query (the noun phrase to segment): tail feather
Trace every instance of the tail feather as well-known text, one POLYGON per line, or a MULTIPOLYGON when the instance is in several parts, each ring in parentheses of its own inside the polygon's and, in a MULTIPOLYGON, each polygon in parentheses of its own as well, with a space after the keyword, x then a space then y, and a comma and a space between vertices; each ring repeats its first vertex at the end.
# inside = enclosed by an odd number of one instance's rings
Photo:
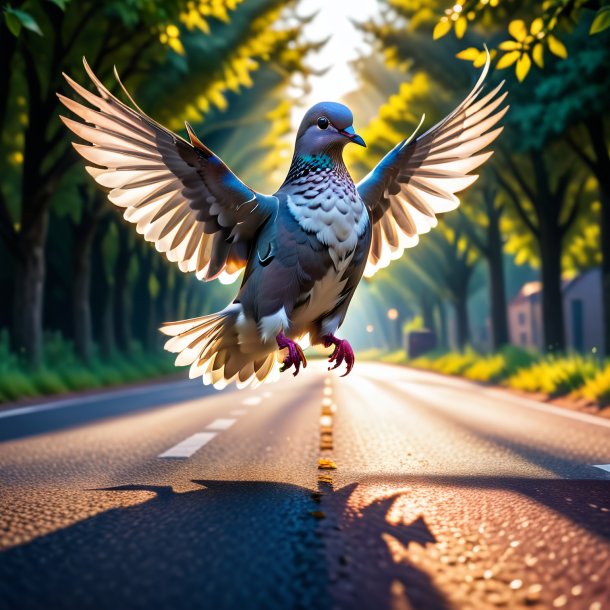
POLYGON ((178 354, 175 362, 176 366, 190 366, 189 378, 201 376, 205 385, 214 385, 219 390, 234 381, 239 389, 249 385, 256 386, 266 381, 271 381, 279 377, 279 351, 261 343, 259 349, 253 351, 251 341, 245 354, 240 348, 240 339, 236 323, 242 308, 238 305, 234 304, 221 311, 210 315, 165 324, 160 328, 161 332, 171 337, 165 344, 165 349, 178 354))

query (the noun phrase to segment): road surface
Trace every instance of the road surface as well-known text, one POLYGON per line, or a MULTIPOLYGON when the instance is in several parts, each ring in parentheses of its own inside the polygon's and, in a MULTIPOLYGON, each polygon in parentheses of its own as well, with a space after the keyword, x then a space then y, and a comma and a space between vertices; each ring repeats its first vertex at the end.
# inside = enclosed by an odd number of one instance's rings
POLYGON ((610 465, 610 423, 458 380, 388 365, 358 363, 349 378, 327 373, 325 363, 313 363, 296 379, 286 373, 277 384, 267 384, 256 390, 215 392, 194 382, 171 383, 58 402, 0 414, 0 609, 190 610, 391 609, 566 608, 578 610, 610 609, 610 472, 594 465, 610 465), (337 469, 318 470, 319 457, 334 459, 337 469))

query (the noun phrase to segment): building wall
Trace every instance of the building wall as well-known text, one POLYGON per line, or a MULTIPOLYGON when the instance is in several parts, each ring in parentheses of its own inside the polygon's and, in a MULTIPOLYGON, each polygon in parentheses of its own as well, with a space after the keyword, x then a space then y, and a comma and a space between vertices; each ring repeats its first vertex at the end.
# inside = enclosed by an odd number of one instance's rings
POLYGON ((539 300, 531 297, 521 297, 511 302, 509 306, 509 333, 511 343, 520 347, 542 349, 542 343, 540 330, 541 316, 539 300))
MULTIPOLYGON (((602 323, 601 271, 598 267, 587 272, 565 284, 563 291, 564 321, 568 348, 575 349, 584 353, 591 353, 594 349, 596 354, 604 354, 602 323)), ((541 293, 535 293, 526 297, 520 294, 509 303, 508 311, 510 340, 515 346, 543 349, 543 332, 541 298, 541 293)))
POLYGON ((577 278, 567 286, 564 292, 564 313, 566 325, 566 336, 568 344, 575 349, 582 348, 583 353, 604 353, 602 322, 601 272, 599 268, 587 272, 577 278), (580 329, 575 328, 574 324, 580 323, 580 329), (576 315, 576 309, 580 309, 580 315, 576 315), (577 342, 581 343, 580 347, 577 342))

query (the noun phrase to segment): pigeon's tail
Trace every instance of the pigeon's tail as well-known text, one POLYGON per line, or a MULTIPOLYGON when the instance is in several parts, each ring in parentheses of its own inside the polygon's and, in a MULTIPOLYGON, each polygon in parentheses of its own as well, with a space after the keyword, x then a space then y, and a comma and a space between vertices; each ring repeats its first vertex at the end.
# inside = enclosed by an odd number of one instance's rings
POLYGON ((240 388, 250 385, 256 387, 264 381, 270 381, 279 375, 278 349, 273 346, 260 345, 259 350, 244 353, 240 347, 240 339, 236 325, 242 307, 234 303, 222 311, 209 315, 181 321, 166 323, 160 328, 161 332, 172 337, 165 344, 165 349, 178 355, 175 362, 176 366, 190 365, 189 378, 201 376, 204 384, 221 389, 233 382, 240 388))

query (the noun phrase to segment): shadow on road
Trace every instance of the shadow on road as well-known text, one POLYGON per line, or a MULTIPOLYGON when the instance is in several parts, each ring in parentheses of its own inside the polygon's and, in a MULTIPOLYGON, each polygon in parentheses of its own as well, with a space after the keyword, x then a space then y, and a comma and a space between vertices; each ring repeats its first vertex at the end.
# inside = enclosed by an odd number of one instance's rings
POLYGON ((0 554, 0 608, 107 609, 154 609, 208 608, 217 610, 349 608, 340 602, 348 600, 354 590, 359 590, 360 608, 390 608, 391 586, 398 579, 412 594, 412 609, 445 610, 445 602, 424 573, 403 564, 394 564, 382 535, 388 531, 407 546, 410 542, 433 543, 434 538, 421 519, 409 526, 388 526, 385 517, 396 497, 389 497, 372 504, 344 530, 346 503, 355 485, 324 496, 322 506, 329 516, 321 521, 311 514, 322 507, 313 500, 311 490, 288 484, 264 482, 194 481, 201 489, 177 494, 169 487, 130 485, 113 488, 116 492, 140 490, 154 492, 156 496, 136 506, 113 509, 0 554), (354 560, 364 562, 359 568, 346 562, 354 560), (366 577, 359 583, 360 568, 364 569, 366 577))
MULTIPOLYGON (((431 502, 439 501, 439 488, 498 489, 521 494, 565 516, 570 522, 610 539, 610 520, 598 507, 608 505, 608 484, 600 481, 529 479, 525 478, 416 476, 399 475, 361 480, 360 485, 384 483, 389 493, 357 509, 349 501, 358 487, 357 483, 335 490, 324 484, 317 504, 310 490, 295 485, 267 482, 219 481, 193 481, 202 488, 178 494, 169 487, 130 485, 113 488, 117 492, 139 490, 154 492, 155 496, 139 505, 113 509, 0 554, 0 608, 39 609, 199 609, 230 610, 353 609, 410 608, 414 610, 446 610, 450 605, 428 574, 406 560, 394 562, 387 542, 390 535, 408 549, 410 545, 435 545, 436 539, 422 514, 410 523, 392 523, 388 518, 394 502, 405 493, 404 487, 430 489, 431 502), (315 519, 313 511, 322 511, 325 518, 315 519)), ((446 507, 446 519, 453 519, 451 506, 446 507)))

